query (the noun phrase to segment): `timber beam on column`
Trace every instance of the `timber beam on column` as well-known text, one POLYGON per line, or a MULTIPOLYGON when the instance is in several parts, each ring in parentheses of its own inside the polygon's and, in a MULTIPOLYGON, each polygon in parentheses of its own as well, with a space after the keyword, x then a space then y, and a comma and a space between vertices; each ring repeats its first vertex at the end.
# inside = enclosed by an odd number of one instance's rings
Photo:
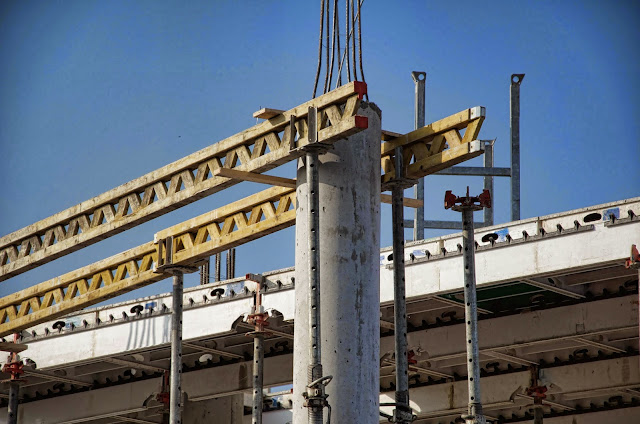
POLYGON ((169 237, 173 240, 171 253, 172 263, 176 265, 192 266, 204 258, 295 224, 295 188, 273 187, 162 231, 156 234, 157 243, 150 242, 0 299, 0 336, 4 336, 70 313, 144 286, 171 277, 168 273, 154 272, 159 264, 159 257, 169 237))
POLYGON ((217 177, 212 174, 221 168, 260 173, 300 157, 304 154, 299 148, 308 144, 306 116, 311 105, 319 110, 318 141, 327 144, 349 136, 367 127, 367 117, 356 116, 362 96, 366 93, 366 83, 352 82, 305 103, 179 160, 61 212, 0 238, 0 281, 2 281, 152 219, 237 183, 239 180, 217 177))

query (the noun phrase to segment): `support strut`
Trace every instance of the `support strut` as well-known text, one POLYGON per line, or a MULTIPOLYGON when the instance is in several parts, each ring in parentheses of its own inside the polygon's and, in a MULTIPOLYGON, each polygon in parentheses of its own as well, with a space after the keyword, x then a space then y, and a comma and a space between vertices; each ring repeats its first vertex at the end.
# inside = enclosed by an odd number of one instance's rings
POLYGON ((394 326, 396 381, 395 404, 392 421, 396 423, 407 424, 412 422, 414 418, 409 402, 408 359, 407 336, 406 301, 404 250, 404 222, 403 195, 404 189, 416 184, 414 180, 409 180, 405 178, 402 147, 396 147, 394 154, 395 178, 391 181, 392 191, 392 221, 393 255, 394 299, 394 326))
MULTIPOLYGON (((415 87, 415 104, 414 108, 415 112, 414 129, 416 130, 425 126, 425 93, 426 73, 424 72, 413 71, 411 74, 415 87)), ((422 206, 416 207, 415 212, 413 236, 414 241, 424 239, 424 223, 425 219, 424 210, 424 195, 425 191, 424 186, 424 177, 419 179, 417 184, 414 189, 416 199, 423 202, 422 206)))
POLYGON ((182 341, 183 307, 183 277, 184 273, 191 273, 197 271, 197 267, 177 265, 173 264, 174 245, 172 236, 161 241, 165 247, 163 264, 155 269, 154 272, 159 273, 168 273, 173 275, 172 305, 171 328, 171 351, 170 374, 169 405, 169 424, 180 424, 182 421, 182 390, 181 385, 182 363, 182 341))
MULTIPOLYGON (((2 372, 6 373, 10 375, 9 386, 9 391, 7 424, 17 424, 20 384, 26 381, 20 378, 24 372, 23 367, 23 363, 20 359, 17 352, 11 352, 9 355, 5 364, 2 368, 2 372)), ((17 343, 18 339, 18 334, 14 334, 14 343, 17 343)))
POLYGON ((511 74, 510 93, 510 128, 511 150, 511 221, 515 221, 520 220, 520 86, 525 74, 511 74))
POLYGON ((480 373, 477 318, 477 299, 475 273, 475 249, 473 212, 491 206, 491 200, 490 193, 485 189, 481 195, 474 197, 469 196, 469 190, 467 186, 467 195, 463 197, 457 197, 450 191, 445 192, 445 209, 451 209, 462 213, 463 262, 464 270, 465 325, 466 335, 468 382, 469 402, 467 415, 462 417, 468 424, 485 424, 486 420, 483 414, 480 389, 480 373))

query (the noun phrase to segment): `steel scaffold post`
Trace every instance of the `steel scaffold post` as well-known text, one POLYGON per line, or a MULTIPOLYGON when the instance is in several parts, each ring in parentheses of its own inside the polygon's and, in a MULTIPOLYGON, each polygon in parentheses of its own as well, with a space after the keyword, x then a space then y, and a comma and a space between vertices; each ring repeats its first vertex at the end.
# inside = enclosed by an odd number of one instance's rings
MULTIPOLYGON (((486 169, 492 169, 494 156, 493 149, 493 141, 484 141, 484 149, 483 164, 486 169)), ((489 226, 493 225, 494 221, 494 211, 493 207, 489 208, 484 208, 483 213, 483 226, 489 226)), ((493 194, 493 175, 486 175, 483 179, 484 185, 484 189, 493 194)))
MULTIPOLYGON (((425 93, 426 73, 424 72, 413 71, 411 74, 415 87, 415 100, 414 109, 415 113, 414 122, 414 129, 422 128, 425 124, 425 93)), ((415 215, 413 227, 413 240, 420 240, 424 239, 424 222, 425 218, 424 213, 424 204, 415 209, 415 215)), ((424 202, 424 177, 419 179, 417 184, 414 189, 415 196, 414 197, 420 201, 424 202)))
POLYGON ((182 420, 182 412, 181 408, 182 394, 181 385, 182 363, 182 323, 183 301, 183 272, 178 270, 173 270, 172 315, 171 338, 171 356, 170 379, 170 424, 180 424, 182 420))
POLYGON ((404 223, 403 194, 404 189, 412 184, 408 183, 404 176, 403 147, 396 147, 394 154, 395 178, 392 182, 392 221, 393 255, 394 303, 394 325, 396 378, 395 407, 393 414, 393 423, 407 424, 413 421, 413 414, 409 404, 408 360, 407 337, 406 304, 405 272, 404 263, 404 223))
POLYGON ((515 221, 520 220, 520 86, 525 74, 512 74, 510 88, 510 130, 511 152, 511 221, 515 221))
POLYGON ((469 424, 486 424, 486 420, 483 414, 480 389, 480 371, 477 320, 477 298, 475 274, 475 252, 474 223, 473 212, 491 206, 491 198, 489 192, 485 190, 482 194, 476 197, 469 196, 469 187, 465 197, 457 197, 448 190, 445 194, 445 209, 451 209, 462 213, 462 236, 465 312, 465 325, 467 360, 467 370, 469 401, 467 415, 462 417, 469 424))

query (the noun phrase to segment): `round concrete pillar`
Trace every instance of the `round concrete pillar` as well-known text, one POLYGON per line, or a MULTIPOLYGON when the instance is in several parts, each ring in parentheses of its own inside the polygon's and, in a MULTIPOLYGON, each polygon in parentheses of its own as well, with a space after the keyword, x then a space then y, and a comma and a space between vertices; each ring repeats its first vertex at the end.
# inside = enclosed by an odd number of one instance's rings
MULTIPOLYGON (((336 143, 331 151, 320 156, 319 179, 320 229, 321 359, 325 376, 332 375, 334 380, 327 386, 328 401, 332 408, 332 423, 371 423, 379 421, 379 309, 380 174, 381 111, 373 104, 363 103, 357 115, 368 116, 368 129, 336 143)), ((304 159, 300 160, 298 168, 296 239, 296 296, 294 362, 294 400, 293 423, 307 423, 307 411, 302 394, 306 390, 309 359, 309 298, 307 189, 304 159)))

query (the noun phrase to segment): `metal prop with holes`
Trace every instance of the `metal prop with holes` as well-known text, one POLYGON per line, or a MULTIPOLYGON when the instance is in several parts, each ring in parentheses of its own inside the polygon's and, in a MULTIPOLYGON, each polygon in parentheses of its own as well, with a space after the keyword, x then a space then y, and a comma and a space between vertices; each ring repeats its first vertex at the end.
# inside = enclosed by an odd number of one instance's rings
POLYGON ((485 424, 486 420, 483 414, 480 390, 480 372, 478 338, 477 321, 477 299, 475 275, 475 249, 473 212, 481 210, 486 207, 491 207, 491 197, 489 191, 485 190, 478 196, 469 196, 469 187, 465 197, 454 196, 451 191, 446 191, 444 201, 445 209, 451 209, 462 213, 463 262, 464 270, 465 325, 466 329, 467 362, 469 395, 468 414, 462 417, 468 424, 485 424))

